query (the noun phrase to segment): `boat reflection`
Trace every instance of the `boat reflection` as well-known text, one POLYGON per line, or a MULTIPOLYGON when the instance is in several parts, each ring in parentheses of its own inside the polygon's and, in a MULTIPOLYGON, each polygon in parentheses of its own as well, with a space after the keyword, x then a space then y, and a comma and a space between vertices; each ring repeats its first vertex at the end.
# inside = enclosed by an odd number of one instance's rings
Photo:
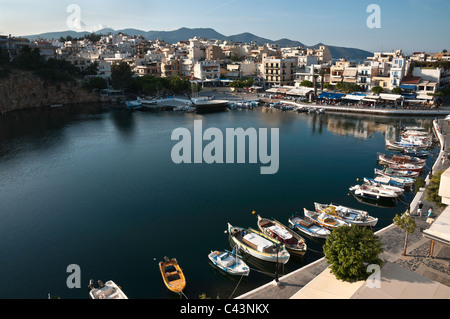
POLYGON ((355 198, 358 202, 368 205, 381 208, 393 208, 397 206, 397 204, 396 200, 380 200, 364 198, 356 196, 352 191, 351 193, 355 198))

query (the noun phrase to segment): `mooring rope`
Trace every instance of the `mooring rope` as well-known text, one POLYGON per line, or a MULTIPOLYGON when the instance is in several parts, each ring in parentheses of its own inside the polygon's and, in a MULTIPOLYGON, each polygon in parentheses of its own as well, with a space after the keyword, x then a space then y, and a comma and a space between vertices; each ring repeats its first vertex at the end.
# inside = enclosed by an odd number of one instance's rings
POLYGON ((235 292, 239 285, 241 281, 244 276, 245 275, 242 275, 238 283, 232 293, 228 299, 232 299, 231 298, 235 292))

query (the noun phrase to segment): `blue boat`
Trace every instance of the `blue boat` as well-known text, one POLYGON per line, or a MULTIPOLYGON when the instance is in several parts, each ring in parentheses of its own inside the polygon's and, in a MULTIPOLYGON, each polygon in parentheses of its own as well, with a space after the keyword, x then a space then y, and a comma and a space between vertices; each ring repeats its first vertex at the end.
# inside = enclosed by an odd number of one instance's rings
POLYGON ((429 151, 414 149, 407 148, 402 151, 404 155, 412 156, 420 158, 425 158, 429 156, 429 151))
POLYGON ((228 250, 222 251, 211 251, 208 257, 213 264, 223 271, 231 275, 236 275, 249 276, 250 269, 245 262, 241 259, 242 257, 237 255, 235 249, 232 250, 234 251, 230 252, 228 250))

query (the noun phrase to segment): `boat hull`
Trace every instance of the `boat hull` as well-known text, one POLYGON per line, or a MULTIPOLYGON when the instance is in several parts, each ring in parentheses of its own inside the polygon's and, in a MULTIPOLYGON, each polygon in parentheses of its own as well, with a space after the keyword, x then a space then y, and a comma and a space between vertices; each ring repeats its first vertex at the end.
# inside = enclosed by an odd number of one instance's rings
POLYGON ((279 236, 275 235, 279 238, 274 238, 282 244, 284 244, 289 253, 295 255, 299 256, 303 256, 306 252, 307 247, 304 239, 296 233, 284 225, 279 222, 275 220, 271 220, 263 218, 258 215, 258 227, 261 232, 268 236, 273 236, 274 234, 269 228, 271 223, 273 225, 280 228, 289 234, 293 239, 294 243, 290 244, 285 241, 279 236))
POLYGON ((315 203, 315 208, 317 212, 321 212, 330 207, 335 207, 334 211, 339 211, 335 214, 333 216, 342 220, 350 224, 354 224, 360 226, 364 226, 373 227, 378 223, 378 218, 373 217, 369 216, 368 212, 338 205, 332 204, 328 205, 317 203, 315 203))
POLYGON ((176 259, 174 258, 172 259, 159 262, 159 267, 164 283, 169 290, 175 293, 181 294, 183 290, 184 290, 186 286, 186 282, 184 274, 176 259))
MULTIPOLYGON (((232 240, 236 246, 244 252, 254 257, 265 261, 282 263, 285 264, 289 261, 290 255, 284 247, 280 250, 278 254, 275 252, 266 252, 260 251, 249 243, 243 240, 244 235, 243 232, 247 234, 251 233, 255 234, 249 229, 230 225, 232 224, 228 224, 228 232, 232 240)), ((272 244, 276 245, 278 243, 272 240, 271 239, 272 244)))
POLYGON ((289 217, 288 221, 292 228, 301 232, 307 236, 311 237, 312 238, 322 239, 326 239, 331 232, 327 229, 304 220, 302 217, 296 215, 289 217))
POLYGON ((208 256, 209 260, 218 268, 224 272, 231 275, 235 275, 248 276, 250 272, 250 269, 244 261, 238 257, 232 256, 232 253, 225 251, 212 251, 208 256))

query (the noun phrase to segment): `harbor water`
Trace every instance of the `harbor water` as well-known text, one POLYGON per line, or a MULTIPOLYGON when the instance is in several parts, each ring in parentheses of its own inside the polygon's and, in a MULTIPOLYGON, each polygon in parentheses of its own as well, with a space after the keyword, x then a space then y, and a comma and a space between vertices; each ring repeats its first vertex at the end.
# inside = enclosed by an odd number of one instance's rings
MULTIPOLYGON (((0 299, 45 299, 49 294, 64 299, 89 299, 89 279, 116 282, 131 299, 155 299, 180 298, 166 290, 157 265, 164 257, 177 258, 187 278, 186 296, 193 300, 203 294, 209 298, 233 298, 274 279, 275 265, 247 257, 243 258, 251 268, 250 276, 242 278, 226 275, 212 265, 207 257, 211 250, 232 249, 226 231, 228 222, 236 226, 256 228, 257 214, 288 224, 288 218, 295 213, 303 214, 303 208, 314 210, 314 202, 339 204, 365 210, 379 219, 374 231, 390 225, 394 216, 405 211, 414 194, 408 193, 393 205, 381 206, 358 201, 348 190, 365 177, 373 178, 379 152, 392 153, 385 150, 385 137, 398 138, 401 126, 420 125, 431 129, 433 118, 389 117, 352 114, 301 114, 260 107, 250 110, 238 110, 204 115, 172 112, 133 112, 104 109, 93 104, 82 108, 60 108, 12 113, 0 117, 0 274, 0 299), (170 138, 174 129, 183 127, 193 132, 194 120, 202 120, 203 128, 217 128, 224 132, 228 128, 279 128, 279 171, 271 175, 260 175, 261 164, 175 164, 170 155, 176 142, 170 138), (67 270, 70 265, 79 265, 81 288, 68 288, 67 281, 72 272, 67 270)), ((280 275, 293 271, 322 257, 322 242, 305 237, 308 249, 304 257, 292 257, 288 263, 279 267, 280 275)), ((436 149, 428 161, 428 168, 435 159, 436 149)))

